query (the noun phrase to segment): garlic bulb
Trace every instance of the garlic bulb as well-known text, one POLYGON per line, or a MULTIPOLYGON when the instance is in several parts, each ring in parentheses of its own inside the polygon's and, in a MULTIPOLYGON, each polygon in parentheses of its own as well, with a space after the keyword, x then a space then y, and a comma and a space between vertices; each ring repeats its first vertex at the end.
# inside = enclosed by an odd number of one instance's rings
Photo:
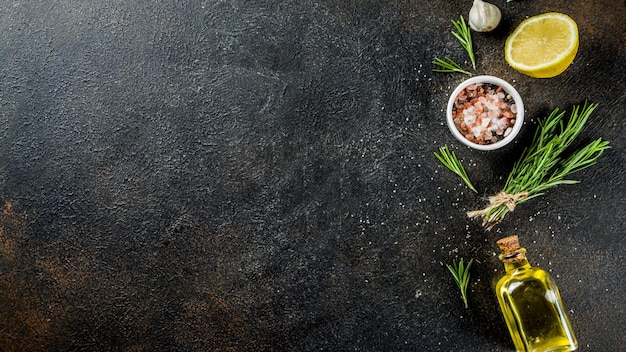
POLYGON ((498 7, 490 3, 479 0, 475 0, 469 13, 468 22, 470 27, 474 30, 480 32, 486 32, 495 29, 501 20, 501 12, 498 7))

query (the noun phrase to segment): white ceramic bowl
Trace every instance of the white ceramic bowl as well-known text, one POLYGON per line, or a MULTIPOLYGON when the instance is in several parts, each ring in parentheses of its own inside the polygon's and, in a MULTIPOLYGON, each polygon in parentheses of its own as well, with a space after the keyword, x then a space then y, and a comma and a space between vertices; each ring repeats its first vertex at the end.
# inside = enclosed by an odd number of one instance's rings
POLYGON ((509 83, 499 78, 492 76, 484 75, 470 78, 463 82, 454 90, 449 99, 447 107, 447 123, 450 130, 457 139, 464 144, 478 150, 495 150, 504 146, 511 142, 517 135, 523 126, 524 114, 524 107, 520 94, 509 83), (453 119, 452 112, 455 101, 460 92, 468 86, 476 83, 489 83, 503 88, 506 93, 510 94, 516 104, 517 110, 514 124, 510 133, 504 138, 494 143, 488 144, 479 144, 469 141, 456 127, 453 119))

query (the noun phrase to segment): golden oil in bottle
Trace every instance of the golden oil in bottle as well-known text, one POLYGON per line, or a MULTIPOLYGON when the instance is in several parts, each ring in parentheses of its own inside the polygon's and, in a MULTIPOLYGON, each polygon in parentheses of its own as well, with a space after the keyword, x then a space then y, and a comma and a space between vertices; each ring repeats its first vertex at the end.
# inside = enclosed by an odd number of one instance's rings
POLYGON ((502 253, 499 257, 505 267, 505 274, 498 282, 496 286, 496 292, 500 306, 515 346, 518 352, 576 351, 578 344, 565 310, 557 286, 547 272, 539 268, 531 267, 525 255, 526 250, 520 247, 517 235, 501 239, 497 243, 502 253))

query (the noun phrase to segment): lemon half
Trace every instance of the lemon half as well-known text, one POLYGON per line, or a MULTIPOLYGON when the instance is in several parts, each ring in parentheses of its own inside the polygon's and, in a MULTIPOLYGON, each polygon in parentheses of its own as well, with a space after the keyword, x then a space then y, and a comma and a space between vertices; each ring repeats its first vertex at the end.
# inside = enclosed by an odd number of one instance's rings
POLYGON ((518 71, 532 77, 539 78, 550 78, 562 73, 573 61, 576 55, 579 43, 578 36, 578 29, 575 21, 567 15, 560 13, 550 12, 528 18, 521 23, 506 40, 505 47, 505 59, 509 65, 518 71))

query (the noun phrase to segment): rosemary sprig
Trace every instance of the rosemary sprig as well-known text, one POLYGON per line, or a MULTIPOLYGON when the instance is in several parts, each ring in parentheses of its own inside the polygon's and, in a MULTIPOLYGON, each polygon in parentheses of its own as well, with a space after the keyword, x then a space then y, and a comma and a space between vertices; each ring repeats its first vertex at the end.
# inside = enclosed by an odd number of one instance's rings
POLYGON ((470 260, 465 267, 463 259, 462 257, 458 263, 454 259, 452 265, 447 264, 446 266, 452 274, 455 282, 459 288, 461 292, 461 297, 465 305, 465 308, 468 308, 467 289, 468 288, 470 275, 469 270, 473 262, 473 259, 470 260))
POLYGON ((475 59, 472 42, 470 27, 466 23, 462 15, 461 14, 459 22, 452 20, 452 22, 457 31, 452 33, 458 40, 467 52, 472 63, 473 68, 476 69, 475 59))
POLYGON ((456 72, 463 73, 468 75, 472 75, 469 71, 465 70, 458 64, 448 57, 446 56, 444 60, 437 58, 436 57, 432 63, 436 65, 441 67, 441 69, 435 69, 432 71, 439 72, 456 72))
POLYGON ((565 112, 555 108, 548 117, 539 121, 539 127, 536 132, 530 147, 526 148, 510 173, 503 189, 498 195, 490 198, 490 205, 482 210, 469 212, 468 216, 473 217, 482 216, 483 224, 489 229, 502 220, 508 212, 512 211, 516 206, 533 198, 543 195, 546 190, 558 185, 578 183, 580 181, 565 179, 568 175, 593 165, 605 150, 610 148, 609 142, 600 138, 575 151, 565 158, 563 154, 581 132, 591 113, 597 108, 598 104, 589 104, 585 102, 583 106, 574 106, 567 122, 563 120, 565 112))
POLYGON ((449 150, 448 146, 445 145, 439 149, 440 154, 434 153, 437 159, 447 168, 451 171, 458 175, 471 190, 477 193, 476 189, 472 184, 462 164, 453 151, 449 150))
MULTIPOLYGON (((468 54, 474 70, 476 69, 475 58, 473 49, 470 29, 462 16, 461 15, 459 21, 452 20, 452 23, 456 29, 456 32, 451 32, 461 44, 468 54)), ((439 69, 434 69, 435 72, 457 72, 471 75, 471 73, 463 68, 449 57, 445 57, 445 59, 435 58, 432 63, 437 66, 442 67, 439 69)))

